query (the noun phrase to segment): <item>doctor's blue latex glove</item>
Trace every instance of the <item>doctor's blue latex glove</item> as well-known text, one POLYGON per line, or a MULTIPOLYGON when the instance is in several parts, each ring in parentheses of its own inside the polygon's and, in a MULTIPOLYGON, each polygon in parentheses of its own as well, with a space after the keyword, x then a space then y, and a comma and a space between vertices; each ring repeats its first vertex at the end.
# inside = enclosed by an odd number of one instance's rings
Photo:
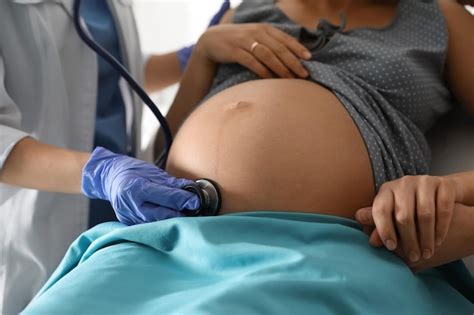
POLYGON ((92 153, 90 158, 83 169, 82 178, 82 191, 90 199, 101 199, 110 201, 119 221, 128 225, 150 222, 176 217, 183 216, 180 210, 187 209, 194 210, 199 208, 200 204, 199 197, 195 194, 182 189, 186 185, 193 184, 193 181, 186 179, 178 179, 168 174, 163 170, 149 163, 123 155, 116 154, 101 147, 97 147, 92 153))
MULTIPOLYGON (((189 60, 195 46, 194 44, 189 46, 188 46, 181 49, 177 52, 177 58, 178 56, 181 71, 183 73, 189 60)), ((229 10, 230 6, 230 0, 224 0, 224 1, 217 13, 215 14, 209 23, 208 27, 216 25, 220 22, 225 13, 229 10)))

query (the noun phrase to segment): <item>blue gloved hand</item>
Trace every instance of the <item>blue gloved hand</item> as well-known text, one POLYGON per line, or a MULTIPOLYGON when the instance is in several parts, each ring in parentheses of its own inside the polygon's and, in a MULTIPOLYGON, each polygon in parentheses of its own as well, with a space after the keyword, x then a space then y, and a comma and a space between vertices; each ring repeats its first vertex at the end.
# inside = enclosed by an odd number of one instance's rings
POLYGON ((179 211, 184 209, 197 210, 200 205, 199 197, 195 194, 182 189, 186 185, 193 184, 193 181, 185 179, 178 179, 149 163, 123 155, 118 155, 103 148, 97 147, 84 167, 82 175, 82 191, 89 198, 101 199, 110 201, 120 222, 130 225, 155 221, 184 215, 179 211))
MULTIPOLYGON (((177 52, 177 56, 180 64, 180 68, 181 72, 184 72, 184 68, 185 69, 193 50, 195 45, 194 44, 189 46, 188 46, 181 49, 177 52)), ((215 25, 219 23, 223 16, 227 11, 230 7, 230 0, 224 0, 224 1, 221 7, 218 12, 214 15, 209 24, 208 27, 215 25)))

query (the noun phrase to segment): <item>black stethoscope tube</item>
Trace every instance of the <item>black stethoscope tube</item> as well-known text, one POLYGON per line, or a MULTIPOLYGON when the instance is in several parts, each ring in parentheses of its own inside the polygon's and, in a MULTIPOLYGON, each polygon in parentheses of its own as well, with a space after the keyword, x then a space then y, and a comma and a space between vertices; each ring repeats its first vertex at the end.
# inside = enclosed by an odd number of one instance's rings
POLYGON ((125 68, 122 64, 118 61, 102 47, 89 37, 84 30, 81 24, 80 13, 81 0, 75 0, 74 5, 74 24, 77 32, 83 41, 94 51, 108 62, 126 81, 153 113, 159 122, 163 131, 165 139, 165 149, 156 162, 157 166, 161 168, 165 167, 167 158, 172 144, 172 135, 168 124, 165 118, 161 113, 156 105, 147 94, 125 68))

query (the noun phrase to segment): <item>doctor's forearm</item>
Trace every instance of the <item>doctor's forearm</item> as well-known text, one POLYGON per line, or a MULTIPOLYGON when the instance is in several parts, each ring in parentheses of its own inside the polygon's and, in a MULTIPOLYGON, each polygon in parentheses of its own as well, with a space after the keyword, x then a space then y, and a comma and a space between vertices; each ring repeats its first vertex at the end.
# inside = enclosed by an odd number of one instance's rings
POLYGON ((177 56, 177 52, 167 53, 169 54, 157 55, 152 55, 147 62, 145 69, 145 87, 148 92, 154 92, 160 90, 178 82, 180 79, 182 74, 180 68, 179 60, 177 56))
POLYGON ((81 193, 82 169, 91 154, 63 149, 45 144, 39 142, 31 138, 24 138, 16 144, 8 157, 0 174, 0 182, 10 185, 46 191, 65 193, 81 193))

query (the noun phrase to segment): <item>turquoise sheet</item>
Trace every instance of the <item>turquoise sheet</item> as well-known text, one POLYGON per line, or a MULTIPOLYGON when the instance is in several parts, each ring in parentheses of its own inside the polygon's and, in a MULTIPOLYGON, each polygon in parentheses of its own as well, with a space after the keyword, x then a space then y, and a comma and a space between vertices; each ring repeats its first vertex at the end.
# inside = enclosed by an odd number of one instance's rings
POLYGON ((258 211, 213 217, 179 218, 125 228, 121 223, 105 223, 84 233, 73 244, 59 267, 35 299, 25 310, 24 314, 256 314, 430 314, 474 314, 474 305, 468 300, 474 296, 473 278, 461 262, 448 265, 443 269, 433 269, 414 275, 399 258, 387 250, 370 248, 368 238, 354 221, 332 216, 299 213, 258 211))

